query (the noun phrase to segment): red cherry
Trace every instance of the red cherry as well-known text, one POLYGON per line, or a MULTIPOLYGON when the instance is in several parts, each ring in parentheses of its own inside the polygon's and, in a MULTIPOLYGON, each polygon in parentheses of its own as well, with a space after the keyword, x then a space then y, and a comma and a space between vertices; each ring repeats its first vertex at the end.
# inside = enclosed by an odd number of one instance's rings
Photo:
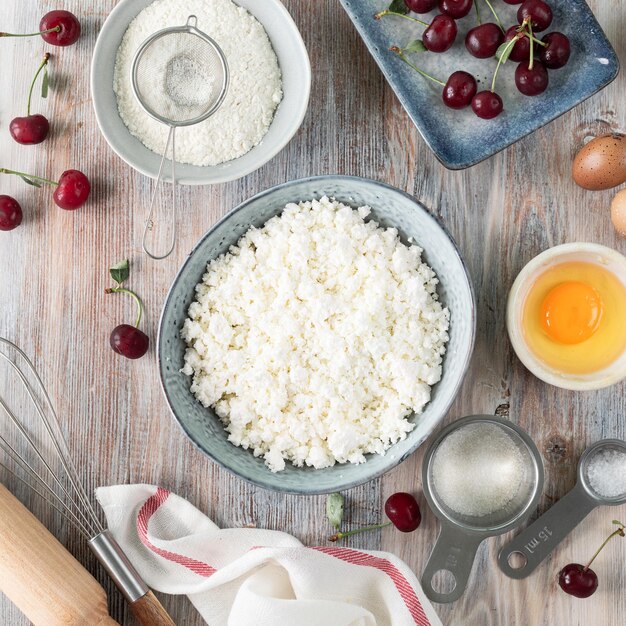
POLYGON ((17 201, 11 197, 6 195, 0 195, 0 231, 10 231, 18 227, 22 221, 23 215, 21 207, 17 201))
POLYGON ((396 528, 402 532, 412 532, 418 528, 421 522, 421 515, 419 506, 416 500, 411 494, 403 492, 398 492, 390 496, 385 503, 385 512, 387 516, 396 528))
POLYGON ((505 3, 513 5, 518 4, 520 4, 524 1, 522 0, 504 0, 505 3))
MULTIPOLYGON (((516 41, 510 54, 510 60, 518 63, 529 59, 530 51, 530 40, 526 34, 516 41)), ((506 32, 505 39, 505 43, 510 41, 519 34, 517 31, 518 26, 514 25, 509 28, 506 32)))
POLYGON ((598 586, 598 579, 596 573, 592 570, 580 564, 571 563, 562 568, 559 574, 558 583, 562 590, 569 594, 579 598, 586 598, 594 594, 598 586))
POLYGON ((39 27, 40 31, 44 31, 52 29, 59 28, 59 30, 41 34, 41 36, 47 43, 57 46, 68 46, 74 44, 78 39, 81 33, 81 26, 76 16, 69 12, 64 10, 53 10, 48 13, 41 19, 39 27))
POLYGON ((539 60, 534 60, 532 70, 529 66, 529 61, 520 62, 515 71, 515 82, 518 89, 521 93, 527 96, 535 96, 541 94, 547 89, 549 80, 547 71, 544 65, 539 60))
POLYGON ((13 138, 17 143, 25 145, 32 145, 41 143, 45 140, 49 132, 49 123, 46 117, 39 114, 22 117, 17 117, 12 120, 9 127, 10 133, 13 138))
POLYGON ((123 324, 117 326, 112 332, 110 338, 110 344, 112 349, 117 353, 129 359, 138 359, 145 355, 149 348, 149 337, 136 327, 127 324, 123 324))
POLYGON ((447 15, 437 15, 432 21, 427 29, 423 32, 422 40, 426 48, 432 52, 441 53, 449 49, 453 44, 456 38, 458 30, 454 19, 447 15))
POLYGON ((484 90, 475 95, 472 101, 472 109, 477 116, 483 119, 492 119, 498 116, 503 110, 503 102, 498 94, 489 90, 484 90))
POLYGON ((488 58, 494 56, 499 46, 504 42, 504 35, 500 27, 494 23, 484 23, 469 30, 465 39, 465 45, 470 54, 478 58, 488 58))
POLYGON ((454 19, 460 19, 468 15, 472 8, 473 4, 473 0, 439 0, 439 10, 444 14, 448 15, 454 19))
POLYGON ((464 71, 456 71, 450 75, 445 85, 442 96, 444 103, 449 107, 455 109, 460 109, 469 105, 477 91, 477 84, 475 78, 470 74, 464 71))
POLYGON ((552 69, 559 69, 566 65, 570 56, 570 43, 568 37, 559 32, 552 32, 545 35, 541 40, 548 45, 546 47, 540 46, 540 58, 547 68, 552 69))
POLYGON ((81 172, 77 170, 68 170, 62 173, 57 187, 53 195, 54 202, 61 208, 67 210, 75 210, 82 206, 87 200, 89 196, 91 187, 88 178, 81 172))
POLYGON ((438 0, 404 0, 405 4, 409 10, 415 13, 421 14, 429 12, 434 9, 437 4, 438 0))
POLYGON ((542 0, 524 0, 517 12, 517 17, 520 24, 526 19, 530 19, 533 31, 538 32, 542 31, 549 27, 553 18, 551 7, 542 0))

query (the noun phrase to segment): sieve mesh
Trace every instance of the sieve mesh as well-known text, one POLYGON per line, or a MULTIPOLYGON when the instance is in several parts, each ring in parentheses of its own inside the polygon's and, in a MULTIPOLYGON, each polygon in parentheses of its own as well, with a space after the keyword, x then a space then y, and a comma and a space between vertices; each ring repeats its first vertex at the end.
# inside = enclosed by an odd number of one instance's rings
POLYGON ((192 28, 185 27, 181 29, 167 29, 156 34, 144 44, 138 53, 133 66, 133 84, 137 99, 150 115, 171 126, 181 126, 195 124, 210 116, 221 103, 227 84, 226 68, 223 57, 215 43, 211 39, 192 28))

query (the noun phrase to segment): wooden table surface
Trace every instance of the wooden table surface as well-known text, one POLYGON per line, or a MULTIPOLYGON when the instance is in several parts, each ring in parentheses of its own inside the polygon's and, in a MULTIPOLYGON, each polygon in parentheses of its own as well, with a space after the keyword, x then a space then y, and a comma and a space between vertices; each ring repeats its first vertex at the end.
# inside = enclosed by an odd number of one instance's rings
MULTIPOLYGON (((528 260, 551 245, 580 240, 602 243, 626 253, 626 242, 615 235, 608 215, 611 192, 591 193, 575 187, 570 176, 571 159, 586 137, 626 128, 626 77, 624 73, 607 89, 501 154, 463 172, 446 171, 435 159, 408 118, 336 0, 284 0, 304 36, 312 61, 313 85, 309 110, 301 130, 282 153, 255 173, 239 181, 213 187, 184 188, 180 192, 184 209, 176 253, 164 262, 149 261, 139 249, 152 183, 116 157, 99 133, 89 94, 89 61, 99 29, 116 0, 3 0, 2 29, 20 32, 33 31, 44 12, 62 6, 80 16, 85 32, 76 46, 52 50, 50 98, 44 104, 36 96, 34 109, 47 115, 54 125, 51 139, 37 147, 18 147, 6 131, 11 118, 23 113, 28 82, 46 47, 40 39, 0 41, 0 165, 54 177, 74 166, 93 177, 93 195, 88 205, 73 214, 56 208, 49 189, 35 190, 13 177, 1 176, 0 193, 14 195, 24 206, 25 225, 10 233, 0 233, 0 334, 15 340, 35 359, 63 420, 75 460, 89 489, 112 483, 157 483, 189 499, 222 526, 254 525, 291 532, 307 544, 324 544, 329 528, 325 520, 325 498, 277 495, 245 483, 217 467, 194 448, 169 415, 159 384, 154 350, 137 362, 126 361, 109 350, 108 335, 116 324, 133 319, 132 303, 121 297, 104 296, 109 264, 128 256, 133 264, 130 283, 146 302, 146 330, 154 341, 163 298, 180 264, 199 237, 224 213, 259 190, 302 176, 333 173, 352 174, 382 180, 410 192, 446 223, 467 261, 478 297, 478 341, 468 376, 446 422, 467 414, 500 412, 529 431, 543 454, 547 477, 539 508, 541 513, 574 485, 577 459, 586 445, 606 436, 626 437, 626 387, 623 383, 601 392, 576 393, 550 388, 529 374, 515 357, 505 332, 505 300, 514 277, 528 260)), ((600 590, 588 600, 571 599, 556 587, 556 572, 569 561, 586 561, 611 529, 612 518, 626 518, 626 506, 594 511, 532 576, 522 582, 508 579, 496 568, 496 553, 508 537, 486 540, 480 547, 466 594, 456 604, 436 607, 445 625, 543 625, 619 626, 626 616, 626 541, 614 540, 593 565, 600 579, 600 590)), ((423 448, 388 475, 347 492, 349 520, 355 525, 380 521, 385 497, 397 490, 414 491, 423 506, 424 522, 418 531, 407 536, 390 529, 353 538, 350 546, 388 550, 400 556, 420 575, 437 535, 438 525, 421 496, 420 470, 423 448)), ((124 604, 78 537, 11 481, 6 482, 109 589, 112 615, 122 623, 131 624, 124 604)), ((626 63, 626 5, 594 0, 590 3, 622 61, 626 63)), ((191 626, 203 623, 185 597, 162 598, 177 623, 191 626)), ((20 626, 28 622, 6 599, 0 598, 0 615, 5 625, 20 626)))

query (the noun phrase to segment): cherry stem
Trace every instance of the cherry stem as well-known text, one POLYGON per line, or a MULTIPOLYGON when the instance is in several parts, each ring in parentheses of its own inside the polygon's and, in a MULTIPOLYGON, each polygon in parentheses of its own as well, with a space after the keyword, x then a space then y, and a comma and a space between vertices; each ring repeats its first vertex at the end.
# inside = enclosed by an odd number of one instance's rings
POLYGON ((10 174, 19 176, 23 178, 33 179, 44 183, 49 185, 58 186, 58 182, 49 179, 34 175, 29 174, 22 172, 9 169, 5 168, 0 168, 0 174, 10 174))
POLYGON ((402 49, 394 45, 390 50, 398 55, 404 62, 421 75, 426 78, 440 85, 445 87, 445 83, 439 80, 428 74, 416 66, 407 59, 402 49))
POLYGON ((109 294, 114 293, 125 293, 131 295, 135 299, 137 306, 138 310, 138 314, 135 326, 137 328, 139 328, 142 316, 143 310, 143 304, 141 300, 137 294, 133 291, 126 288, 120 287, 110 288, 105 289, 105 293, 109 294))
POLYGON ((40 35, 52 32, 61 32, 61 27, 59 24, 58 26, 45 30, 33 33, 23 34, 17 34, 2 32, 0 32, 0 37, 28 37, 40 35))
POLYGON ((619 525, 620 527, 608 536, 596 552, 591 559, 583 569, 583 571, 587 571, 590 567, 592 563, 606 545, 614 536, 618 535, 625 536, 625 530, 626 526, 622 523, 616 520, 613 520, 613 523, 619 525))
POLYGON ((518 34, 509 41, 503 49, 498 60, 498 63, 493 76, 491 87, 491 93, 495 92, 495 87, 497 75, 500 68, 504 61, 502 60, 508 57, 509 50, 513 47, 522 36, 521 34, 518 34))
POLYGON ((30 116, 32 95, 35 84, 39 75, 44 68, 47 64, 50 57, 50 53, 46 52, 43 59, 31 83, 28 96, 27 107, 27 116, 30 116))
POLYGON ((374 15, 374 19, 379 20, 383 17, 387 15, 392 15, 406 19, 411 21, 416 22, 428 28, 429 24, 423 21, 408 15, 401 13, 396 12, 386 9, 374 15))
POLYGON ((489 0, 485 0, 485 2, 489 8, 493 15, 496 21, 496 22, 504 34, 505 31, 506 32, 501 22, 497 13, 489 0))
POLYGON ((343 538, 354 535, 364 532, 372 530, 380 529, 389 526, 393 522, 389 521, 387 522, 373 525, 349 531, 339 532, 329 537, 328 540, 332 542, 335 542, 343 538))
POLYGON ((477 21, 479 25, 482 24, 480 12, 478 4, 478 2, 474 2, 474 5, 476 13, 477 21))
POLYGON ((529 53, 530 57, 529 66, 529 70, 532 70, 534 65, 534 51, 533 38, 534 40, 532 29, 532 23, 529 21, 527 25, 528 30, 529 42, 529 53))
POLYGON ((540 40, 533 36, 532 37, 532 41, 537 44, 542 46, 543 47, 547 47, 548 45, 547 43, 540 40))

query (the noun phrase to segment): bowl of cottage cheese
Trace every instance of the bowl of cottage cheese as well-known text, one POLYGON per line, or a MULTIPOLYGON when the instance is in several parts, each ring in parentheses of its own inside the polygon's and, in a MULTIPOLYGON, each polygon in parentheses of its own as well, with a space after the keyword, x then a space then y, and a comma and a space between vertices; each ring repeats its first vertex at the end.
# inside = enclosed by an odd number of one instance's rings
MULTIPOLYGON (((121 0, 109 15, 100 32, 94 52, 91 71, 91 90, 96 116, 101 132, 113 150, 134 169, 153 178, 157 178, 162 154, 166 145, 169 128, 153 118, 141 107, 132 90, 131 71, 135 53, 146 39, 161 29, 184 25, 190 15, 196 15, 198 28, 215 40, 223 52, 229 69, 229 84, 224 100, 217 111, 204 121, 192 126, 179 128, 176 135, 177 180, 182 184, 214 184, 237 179, 256 170, 278 153, 288 143, 300 126, 308 107, 311 73, 307 51, 295 23, 279 0, 148 0, 121 0)), ((184 81, 188 78, 182 72, 175 81, 184 81)))
POLYGON ((176 278, 166 300, 159 329, 158 354, 163 390, 174 416, 191 440, 212 459, 241 477, 266 488, 295 493, 324 493, 350 488, 388 471, 415 451, 445 415, 458 390, 470 360, 475 336, 475 306, 472 286, 458 248, 440 223, 416 200, 399 190, 373 180, 344 176, 326 176, 293 181, 262 192, 234 209, 212 228, 195 247, 176 278))

